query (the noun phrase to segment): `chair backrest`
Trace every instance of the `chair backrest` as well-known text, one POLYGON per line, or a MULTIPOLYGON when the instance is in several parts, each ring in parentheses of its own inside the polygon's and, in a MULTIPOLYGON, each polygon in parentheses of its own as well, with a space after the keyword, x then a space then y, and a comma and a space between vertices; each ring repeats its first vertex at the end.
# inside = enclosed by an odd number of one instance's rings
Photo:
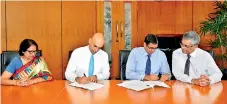
POLYGON ((204 50, 207 51, 214 59, 214 51, 212 50, 204 50))
POLYGON ((69 50, 68 61, 69 61, 72 53, 73 51, 72 49, 70 52, 69 50))
MULTIPOLYGON (((170 69, 172 77, 172 78, 170 79, 175 80, 175 78, 173 74, 172 73, 172 55, 173 51, 179 48, 180 48, 180 44, 179 43, 181 42, 182 36, 181 34, 175 35, 177 34, 166 34, 162 35, 161 34, 157 35, 159 43, 159 46, 158 46, 160 50, 164 52, 167 58, 167 59, 170 69)), ((161 76, 160 74, 159 76, 161 76)))
POLYGON ((120 71, 119 75, 120 73, 119 77, 120 75, 120 80, 126 80, 125 72, 126 68, 126 66, 129 54, 130 54, 130 50, 120 50, 119 53, 119 63, 120 61, 119 66, 120 71))
MULTIPOLYGON (((18 51, 3 51, 1 55, 1 73, 3 73, 5 69, 9 64, 14 57, 20 57, 18 51)), ((38 50, 36 54, 36 56, 42 56, 42 51, 40 50, 38 50)))
POLYGON ((164 52, 167 58, 167 61, 169 65, 172 77, 171 80, 175 80, 175 78, 172 72, 172 54, 175 49, 161 49, 160 47, 160 50, 164 52))
MULTIPOLYGON (((222 80, 227 80, 227 69, 221 69, 222 75, 223 73, 222 80)), ((215 55, 213 50, 206 50, 214 59, 215 57, 215 55)))

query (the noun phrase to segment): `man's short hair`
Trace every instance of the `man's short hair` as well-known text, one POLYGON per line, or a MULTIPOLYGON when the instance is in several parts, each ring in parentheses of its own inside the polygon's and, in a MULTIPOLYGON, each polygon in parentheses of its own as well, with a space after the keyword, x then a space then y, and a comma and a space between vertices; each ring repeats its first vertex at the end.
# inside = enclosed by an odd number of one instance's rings
POLYGON ((184 39, 187 39, 191 41, 192 45, 198 45, 200 42, 200 37, 197 32, 193 31, 190 31, 186 32, 183 36, 184 39))
POLYGON ((153 34, 147 34, 147 35, 144 40, 144 41, 146 44, 147 45, 151 44, 150 43, 154 44, 158 44, 158 40, 156 36, 153 34))

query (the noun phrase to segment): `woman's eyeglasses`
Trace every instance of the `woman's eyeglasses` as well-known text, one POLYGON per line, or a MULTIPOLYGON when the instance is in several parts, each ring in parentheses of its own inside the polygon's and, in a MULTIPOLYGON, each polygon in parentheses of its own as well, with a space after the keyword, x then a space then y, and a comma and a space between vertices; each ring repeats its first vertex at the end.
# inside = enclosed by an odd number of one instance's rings
POLYGON ((36 49, 35 51, 29 50, 26 51, 30 54, 34 54, 32 53, 36 54, 37 53, 36 49))

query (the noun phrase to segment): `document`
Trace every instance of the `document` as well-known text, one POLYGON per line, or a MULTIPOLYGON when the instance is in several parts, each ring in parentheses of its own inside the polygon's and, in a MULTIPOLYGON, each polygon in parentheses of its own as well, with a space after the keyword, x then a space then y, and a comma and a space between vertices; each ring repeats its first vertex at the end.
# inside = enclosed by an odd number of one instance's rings
POLYGON ((104 85, 97 83, 90 82, 86 84, 80 84, 76 82, 74 82, 68 85, 73 86, 86 89, 90 90, 94 90, 104 87, 104 85))
POLYGON ((123 87, 137 91, 140 91, 146 89, 153 88, 154 86, 158 86, 162 87, 171 88, 163 82, 159 81, 147 81, 133 80, 128 80, 130 81, 125 81, 119 84, 116 85, 123 87))
POLYGON ((125 81, 119 84, 116 85, 127 88, 132 90, 139 91, 150 88, 151 88, 154 86, 150 86, 143 82, 144 81, 136 80, 133 80, 129 81, 125 81))
POLYGON ((152 86, 158 86, 163 87, 170 88, 168 85, 163 82, 159 81, 144 81, 144 83, 145 83, 152 86))

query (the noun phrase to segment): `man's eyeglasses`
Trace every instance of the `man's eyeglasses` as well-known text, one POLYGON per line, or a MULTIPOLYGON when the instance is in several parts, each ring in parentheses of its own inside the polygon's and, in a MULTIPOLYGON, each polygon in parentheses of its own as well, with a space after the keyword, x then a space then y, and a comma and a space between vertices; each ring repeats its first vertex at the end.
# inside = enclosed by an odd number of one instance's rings
POLYGON ((148 49, 153 50, 153 49, 157 49, 159 47, 149 47, 147 44, 148 49))
POLYGON ((194 45, 191 46, 180 43, 181 47, 184 48, 190 48, 196 46, 194 45))
POLYGON ((27 52, 30 54, 34 54, 32 53, 36 54, 38 52, 36 51, 27 50, 27 52))

